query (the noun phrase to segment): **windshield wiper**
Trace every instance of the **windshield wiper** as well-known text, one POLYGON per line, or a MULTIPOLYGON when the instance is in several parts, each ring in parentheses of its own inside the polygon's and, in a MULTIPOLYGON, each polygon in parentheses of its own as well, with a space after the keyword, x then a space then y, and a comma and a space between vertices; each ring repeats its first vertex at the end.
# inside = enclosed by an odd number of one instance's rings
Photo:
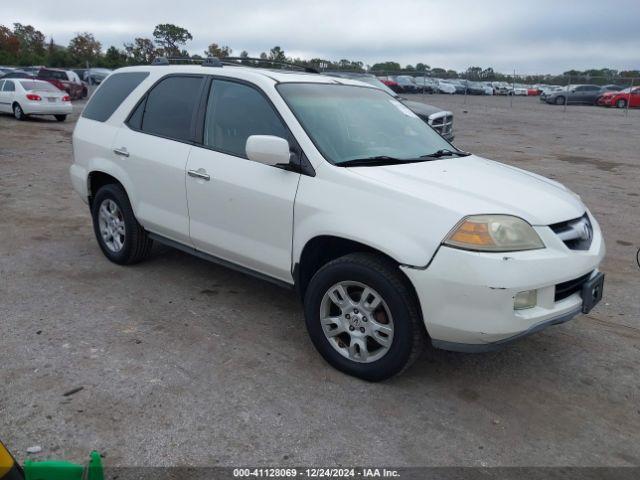
POLYGON ((423 155, 419 158, 439 158, 447 156, 457 156, 464 157, 472 154, 467 152, 457 150, 453 151, 448 149, 441 149, 431 154, 423 155))
POLYGON ((391 165, 408 163, 412 161, 425 161, 418 159, 401 159, 393 157, 387 156, 373 156, 373 157, 353 159, 338 163, 336 163, 336 166, 344 167, 361 166, 374 166, 391 165))

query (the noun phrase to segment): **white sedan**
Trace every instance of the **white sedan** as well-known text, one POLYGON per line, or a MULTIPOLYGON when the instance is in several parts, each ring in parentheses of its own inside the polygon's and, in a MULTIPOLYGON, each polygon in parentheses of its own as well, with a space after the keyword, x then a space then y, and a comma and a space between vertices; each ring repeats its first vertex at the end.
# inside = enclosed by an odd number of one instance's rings
POLYGON ((24 120, 29 115, 52 115, 59 121, 64 121, 68 114, 72 113, 73 109, 69 95, 47 82, 33 79, 6 79, 0 81, 0 112, 11 113, 19 120, 24 120))

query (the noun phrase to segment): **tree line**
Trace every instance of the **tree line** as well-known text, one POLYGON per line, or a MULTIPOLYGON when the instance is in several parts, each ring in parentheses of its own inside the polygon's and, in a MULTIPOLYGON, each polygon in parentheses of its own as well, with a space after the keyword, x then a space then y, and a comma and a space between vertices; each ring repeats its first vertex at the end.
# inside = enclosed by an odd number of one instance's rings
MULTIPOLYGON (((184 46, 194 38, 187 29, 173 24, 157 24, 150 37, 137 37, 120 48, 111 46, 104 50, 102 44, 89 32, 77 33, 66 46, 55 43, 53 38, 46 39, 44 34, 31 25, 14 23, 12 28, 0 24, 0 65, 28 66, 33 65, 45 65, 51 67, 94 67, 117 68, 129 65, 150 64, 157 56, 202 58, 210 56, 224 58, 232 56, 234 51, 229 46, 211 43, 201 55, 190 55, 184 46)), ((514 81, 513 75, 494 71, 491 67, 485 68, 473 66, 462 72, 421 63, 403 66, 397 62, 389 61, 367 65, 362 61, 343 59, 336 61, 319 58, 305 59, 288 57, 280 46, 276 46, 259 54, 261 59, 279 62, 290 62, 322 70, 334 70, 362 72, 366 71, 379 74, 404 74, 432 76, 438 78, 462 78, 478 81, 514 81)), ((518 76, 515 81, 529 83, 566 83, 569 77, 573 83, 582 82, 606 83, 618 78, 640 78, 640 70, 620 71, 604 68, 582 71, 570 70, 560 75, 534 75, 518 76)), ((248 52, 244 49, 237 56, 241 58, 249 58, 248 52)))

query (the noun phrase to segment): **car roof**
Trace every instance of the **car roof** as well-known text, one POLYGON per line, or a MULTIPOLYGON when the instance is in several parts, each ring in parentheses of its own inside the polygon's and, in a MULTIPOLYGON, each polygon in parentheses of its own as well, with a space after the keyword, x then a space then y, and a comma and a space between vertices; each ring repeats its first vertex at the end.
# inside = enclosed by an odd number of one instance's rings
POLYGON ((163 75, 180 73, 193 74, 205 74, 226 76, 234 78, 270 80, 274 83, 309 83, 365 85, 369 87, 374 88, 369 85, 357 81, 342 77, 336 77, 312 73, 284 70, 231 65, 225 65, 221 67, 213 67, 198 65, 146 65, 144 66, 127 67, 119 69, 113 72, 134 72, 138 71, 151 72, 157 72, 163 75))

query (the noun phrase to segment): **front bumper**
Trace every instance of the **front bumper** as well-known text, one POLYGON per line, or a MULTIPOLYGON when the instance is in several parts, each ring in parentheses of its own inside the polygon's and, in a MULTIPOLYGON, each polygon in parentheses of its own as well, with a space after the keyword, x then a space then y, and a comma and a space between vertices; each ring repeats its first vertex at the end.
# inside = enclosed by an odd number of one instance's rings
POLYGON ((579 291, 556 301, 555 296, 556 285, 572 280, 590 273, 596 276, 598 267, 605 254, 605 248, 600 228, 591 216, 594 238, 588 251, 570 250, 548 226, 534 227, 546 245, 545 249, 520 252, 496 253, 474 252, 441 246, 427 269, 401 267, 415 287, 422 311, 425 325, 435 347, 464 352, 492 350, 523 336, 536 332, 550 325, 561 323, 580 313, 583 300, 579 291), (514 298, 517 293, 536 289, 537 301, 536 307, 514 311, 514 298))

